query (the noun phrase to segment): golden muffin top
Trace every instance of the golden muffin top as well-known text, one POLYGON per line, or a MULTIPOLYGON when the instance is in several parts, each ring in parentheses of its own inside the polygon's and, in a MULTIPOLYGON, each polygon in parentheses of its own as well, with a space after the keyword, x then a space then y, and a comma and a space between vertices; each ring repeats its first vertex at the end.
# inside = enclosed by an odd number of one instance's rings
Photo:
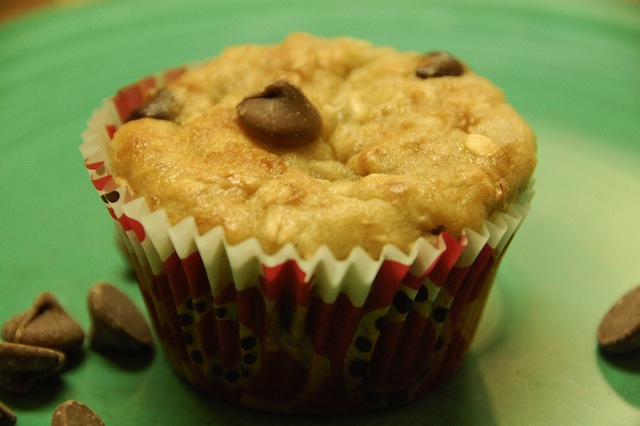
POLYGON ((110 147, 111 169, 119 184, 126 185, 136 197, 144 197, 152 210, 165 209, 172 224, 193 215, 201 233, 222 225, 228 242, 235 243, 255 237, 269 254, 291 242, 303 257, 311 257, 320 246, 327 245, 337 258, 344 258, 358 245, 376 258, 387 243, 407 252, 419 237, 433 239, 443 231, 457 238, 465 227, 476 230, 510 205, 527 183, 536 165, 535 134, 504 98, 502 91, 445 52, 401 52, 350 38, 325 39, 305 34, 293 34, 277 45, 245 45, 228 48, 217 57, 184 73, 180 78, 150 92, 147 100, 116 133, 110 147))

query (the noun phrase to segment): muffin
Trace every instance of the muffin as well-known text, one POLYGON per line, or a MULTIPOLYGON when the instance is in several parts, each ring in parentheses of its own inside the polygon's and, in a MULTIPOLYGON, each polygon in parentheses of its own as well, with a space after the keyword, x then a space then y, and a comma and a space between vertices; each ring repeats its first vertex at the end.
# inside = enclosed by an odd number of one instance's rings
POLYGON ((329 39, 294 33, 277 45, 245 45, 226 48, 219 56, 204 63, 164 72, 123 88, 92 115, 81 148, 90 177, 114 221, 136 275, 155 330, 176 372, 194 387, 233 404, 270 411, 290 413, 342 413, 402 404, 420 397, 447 379, 464 358, 482 313, 499 261, 530 208, 536 153, 535 134, 506 100, 502 91, 447 52, 403 52, 347 37, 329 39))

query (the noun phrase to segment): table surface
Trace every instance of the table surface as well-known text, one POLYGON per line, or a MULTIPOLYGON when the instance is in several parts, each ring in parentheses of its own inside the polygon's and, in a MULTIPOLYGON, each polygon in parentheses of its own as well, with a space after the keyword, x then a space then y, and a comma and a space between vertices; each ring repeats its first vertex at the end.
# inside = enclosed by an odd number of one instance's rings
MULTIPOLYGON (((351 35, 402 49, 451 51, 503 88, 510 101, 527 119, 538 134, 540 158, 533 209, 505 257, 477 337, 464 365, 448 383, 421 401, 400 409, 334 419, 335 425, 442 424, 603 424, 640 425, 640 356, 605 357, 597 349, 595 334, 599 321, 615 300, 640 282, 640 147, 637 134, 640 115, 640 6, 635 2, 611 0, 403 0, 399 2, 327 0, 323 2, 279 0, 182 0, 32 1, 33 11, 6 0, 0 3, 0 180, 4 188, 0 224, 0 322, 26 308, 38 293, 50 290, 82 325, 88 326, 85 293, 96 280, 116 283, 142 307, 140 296, 113 241, 113 227, 89 183, 78 148, 87 117, 103 99, 141 76, 215 55, 227 45, 249 42, 276 42, 295 29, 323 35, 351 35)), ((47 425, 54 407, 68 399, 78 399, 95 409, 109 425, 178 424, 205 425, 324 425, 321 419, 292 419, 241 410, 211 401, 191 391, 173 373, 160 350, 145 360, 106 358, 86 347, 84 355, 60 375, 22 398, 0 392, 0 398, 19 415, 19 425, 47 425)))

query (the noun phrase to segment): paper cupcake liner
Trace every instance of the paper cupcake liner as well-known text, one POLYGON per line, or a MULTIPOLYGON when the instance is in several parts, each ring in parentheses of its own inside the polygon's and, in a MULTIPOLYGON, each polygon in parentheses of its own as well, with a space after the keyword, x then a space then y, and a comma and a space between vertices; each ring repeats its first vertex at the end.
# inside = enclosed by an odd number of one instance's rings
POLYGON ((255 238, 234 245, 228 244, 220 227, 200 235, 191 216, 172 226, 163 210, 151 212, 144 199, 134 199, 125 187, 119 187, 111 175, 108 148, 111 138, 130 111, 141 103, 146 91, 180 75, 185 69, 177 69, 142 80, 121 90, 95 111, 88 124, 81 150, 92 182, 108 209, 132 264, 157 335, 177 373, 195 387, 234 404, 277 412, 336 413, 400 404, 416 399, 447 379, 463 359, 479 321, 499 260, 530 208, 533 183, 506 212, 485 223, 481 231, 466 230, 458 240, 443 232, 435 244, 420 238, 408 254, 389 244, 375 260, 357 246, 345 260, 336 259, 327 247, 320 248, 311 259, 303 259, 290 244, 273 254, 265 253, 255 238))

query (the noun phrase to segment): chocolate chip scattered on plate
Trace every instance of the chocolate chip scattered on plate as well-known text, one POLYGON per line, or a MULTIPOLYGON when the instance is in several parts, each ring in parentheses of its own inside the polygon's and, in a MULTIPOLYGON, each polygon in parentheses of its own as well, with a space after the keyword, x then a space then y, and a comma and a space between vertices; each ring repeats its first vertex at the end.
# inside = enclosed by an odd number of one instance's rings
POLYGON ((597 336, 598 344, 602 351, 610 353, 619 353, 628 352, 634 349, 640 348, 640 286, 637 287, 626 293, 612 306, 602 319, 597 332, 597 336))
POLYGON ((10 408, 0 401, 0 426, 14 426, 17 422, 17 417, 10 408))
POLYGON ((9 342, 19 343, 70 352, 80 348, 84 340, 84 332, 82 328, 63 308, 55 297, 50 293, 43 293, 35 298, 30 309, 12 317, 3 324, 2 331, 2 338, 9 342))
POLYGON ((113 285, 106 283, 97 283, 89 290, 88 301, 89 312, 91 319, 91 328, 89 334, 91 345, 94 349, 108 351, 136 352, 149 350, 152 346, 152 334, 150 328, 141 312, 127 295, 113 285))
POLYGON ((37 382, 60 371, 64 365, 66 360, 66 356, 63 352, 52 349, 16 343, 4 342, 0 342, 0 388, 12 393, 19 394, 27 393, 37 382))
POLYGON ((74 400, 69 400, 59 405, 55 410, 52 417, 51 426, 104 426, 104 423, 100 417, 90 408, 84 404, 74 400))

